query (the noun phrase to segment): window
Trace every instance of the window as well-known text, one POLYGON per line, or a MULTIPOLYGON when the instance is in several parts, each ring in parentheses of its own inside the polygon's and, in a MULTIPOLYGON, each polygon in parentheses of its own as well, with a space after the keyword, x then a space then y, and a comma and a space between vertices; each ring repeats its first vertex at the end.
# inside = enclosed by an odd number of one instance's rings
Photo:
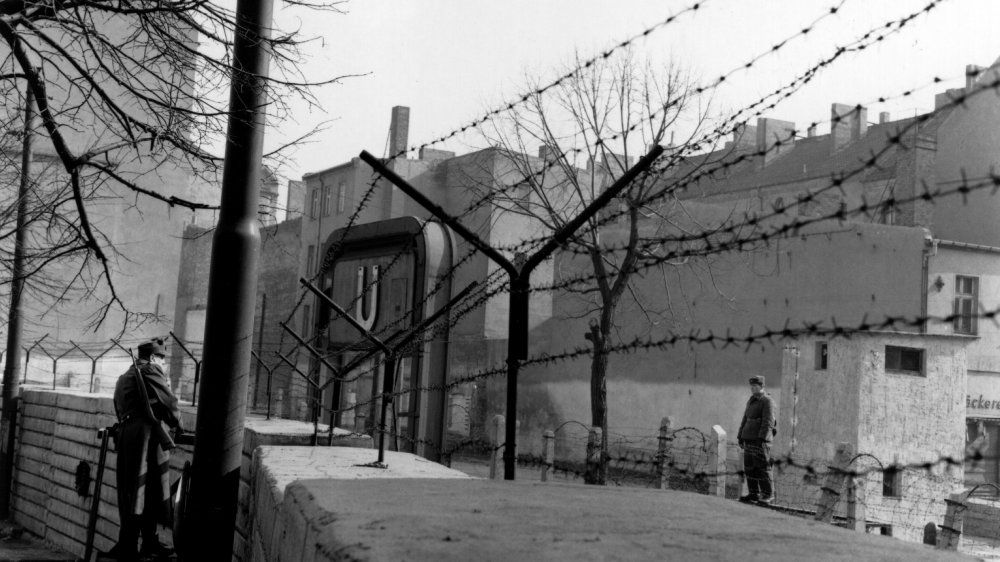
POLYGON ((956 277, 956 285, 954 307, 954 333, 977 335, 978 324, 977 320, 978 302, 978 277, 960 276, 956 277))
POLYGON ((330 187, 323 185, 322 188, 322 216, 329 216, 331 211, 331 192, 330 187))
POLYGON ((828 342, 816 342, 815 353, 815 370, 826 370, 828 363, 828 342))
POLYGON ((896 466, 889 466, 883 470, 883 476, 882 495, 885 497, 901 497, 902 485, 902 473, 896 466))
POLYGON ((309 218, 315 220, 318 216, 319 192, 317 188, 311 191, 311 197, 309 213, 309 218))
POLYGON ((312 275, 315 265, 315 245, 309 245, 307 251, 306 275, 308 276, 312 275))
POLYGON ((888 371, 905 374, 924 375, 924 350, 915 348, 887 345, 885 348, 885 368, 888 373, 888 371))
POLYGON ((346 186, 345 182, 341 181, 338 185, 337 198, 337 213, 339 214, 344 212, 346 199, 346 186))

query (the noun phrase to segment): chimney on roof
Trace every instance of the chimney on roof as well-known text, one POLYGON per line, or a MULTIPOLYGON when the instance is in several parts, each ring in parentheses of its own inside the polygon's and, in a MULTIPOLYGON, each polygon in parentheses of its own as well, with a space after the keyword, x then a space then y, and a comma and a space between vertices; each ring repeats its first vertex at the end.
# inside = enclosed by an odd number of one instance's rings
POLYGON ((758 159, 762 166, 766 166, 777 157, 790 151, 794 144, 795 126, 794 122, 768 118, 758 118, 756 129, 756 150, 764 156, 758 159))
POLYGON ((879 124, 883 124, 887 123, 891 121, 890 114, 891 113, 887 112, 884 111, 879 113, 879 124))
POLYGON ((807 136, 808 138, 812 138, 816 136, 817 132, 817 125, 813 124, 808 127, 807 132, 807 136))
POLYGON ((831 128, 832 150, 836 151, 864 136, 867 132, 867 109, 861 106, 853 106, 835 103, 831 107, 831 128))
POLYGON ((410 108, 403 106, 396 106, 392 108, 391 115, 389 146, 389 152, 388 156, 391 158, 395 157, 406 158, 405 150, 407 150, 409 121, 410 108))

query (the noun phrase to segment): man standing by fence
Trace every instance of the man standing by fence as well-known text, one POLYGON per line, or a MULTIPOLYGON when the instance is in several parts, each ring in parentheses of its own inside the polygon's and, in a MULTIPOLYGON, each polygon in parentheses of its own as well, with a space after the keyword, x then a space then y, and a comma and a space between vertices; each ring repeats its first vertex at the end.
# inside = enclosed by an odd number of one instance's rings
POLYGON ((754 376, 749 378, 749 382, 752 394, 746 405, 744 414, 737 434, 739 446, 743 449, 744 471, 747 481, 749 493, 739 499, 743 502, 755 502, 769 505, 773 500, 773 487, 770 472, 770 446, 776 431, 777 410, 773 400, 763 389, 765 381, 764 376, 754 376))
POLYGON ((157 534, 157 523, 169 524, 171 519, 169 468, 170 452, 175 445, 160 424, 165 421, 170 427, 181 429, 181 419, 177 400, 171 390, 163 369, 165 365, 165 349, 161 339, 138 346, 138 360, 126 373, 119 377, 114 394, 114 403, 119 419, 117 441, 117 481, 120 522, 119 541, 111 553, 118 561, 139 560, 136 551, 140 532, 143 538, 141 556, 155 558, 169 555, 172 551, 160 543, 157 534))

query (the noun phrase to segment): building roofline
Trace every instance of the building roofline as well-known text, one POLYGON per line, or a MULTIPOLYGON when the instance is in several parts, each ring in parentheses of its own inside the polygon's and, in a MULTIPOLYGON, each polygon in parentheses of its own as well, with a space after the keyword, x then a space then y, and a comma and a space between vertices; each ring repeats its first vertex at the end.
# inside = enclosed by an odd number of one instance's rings
POLYGON ((933 243, 940 247, 948 247, 988 253, 993 253, 1000 254, 1000 247, 991 246, 964 242, 940 239, 933 239, 933 243))

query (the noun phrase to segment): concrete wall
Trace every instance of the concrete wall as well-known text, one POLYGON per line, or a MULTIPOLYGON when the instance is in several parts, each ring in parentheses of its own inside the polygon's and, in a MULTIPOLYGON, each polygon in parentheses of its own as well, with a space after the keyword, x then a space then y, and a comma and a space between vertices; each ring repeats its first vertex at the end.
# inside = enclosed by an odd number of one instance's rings
MULTIPOLYGON (((249 503, 251 516, 248 522, 249 540, 245 560, 257 562, 340 560, 326 528, 336 517, 320 507, 307 484, 319 484, 326 491, 348 486, 355 480, 413 478, 454 479, 470 479, 463 473, 406 453, 386 452, 384 469, 366 465, 374 460, 375 451, 348 448, 330 449, 277 446, 259 447, 254 451, 249 503)), ((392 501, 388 496, 380 499, 392 501)))
MULTIPOLYGON (((15 469, 12 490, 12 519, 31 533, 68 551, 82 556, 94 486, 93 480, 82 495, 76 491, 76 472, 80 461, 88 462, 90 478, 96 478, 100 444, 96 431, 115 422, 113 405, 110 395, 63 390, 58 391, 26 389, 21 397, 15 453, 15 469)), ((255 418, 246 420, 234 553, 234 560, 244 560, 250 508, 251 454, 260 445, 286 445, 307 446, 312 442, 313 427, 309 424, 285 420, 267 420, 255 418)), ((117 494, 115 484, 116 456, 112 448, 108 451, 94 545, 99 550, 107 551, 117 541, 118 529, 117 494)), ((321 437, 319 445, 360 447, 365 450, 371 447, 371 438, 336 429, 332 439, 327 435, 321 437)), ((171 465, 176 480, 185 461, 191 460, 192 448, 181 447, 172 454, 171 465)), ((196 420, 194 408, 182 407, 185 426, 194 429, 196 420)))

